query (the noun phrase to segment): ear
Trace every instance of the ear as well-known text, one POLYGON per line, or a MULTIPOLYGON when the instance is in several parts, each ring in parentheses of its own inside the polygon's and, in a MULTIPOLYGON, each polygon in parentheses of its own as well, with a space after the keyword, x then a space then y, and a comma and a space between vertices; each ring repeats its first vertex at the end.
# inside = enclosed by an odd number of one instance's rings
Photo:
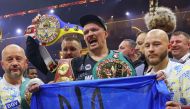
POLYGON ((170 42, 168 45, 168 50, 170 51, 171 50, 171 46, 172 46, 170 42))
POLYGON ((110 34, 106 31, 105 30, 105 34, 106 38, 105 36, 106 39, 109 35, 110 34))
POLYGON ((188 42, 188 47, 190 50, 190 39, 188 42))
POLYGON ((3 69, 4 69, 4 63, 1 59, 0 63, 3 69))

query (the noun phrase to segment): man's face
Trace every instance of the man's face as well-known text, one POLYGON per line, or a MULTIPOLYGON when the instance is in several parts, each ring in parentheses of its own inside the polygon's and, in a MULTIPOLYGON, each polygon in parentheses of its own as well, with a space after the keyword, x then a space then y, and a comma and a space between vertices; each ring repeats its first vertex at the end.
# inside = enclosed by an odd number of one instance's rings
POLYGON ((118 51, 121 52, 126 56, 127 56, 132 52, 132 48, 130 46, 128 41, 122 41, 120 45, 119 44, 119 48, 118 51))
POLYGON ((66 41, 64 40, 62 44, 63 59, 73 58, 78 57, 80 57, 81 48, 79 43, 78 42, 74 40, 70 41, 66 41))
POLYGON ((168 44, 163 40, 164 39, 158 36, 152 36, 155 34, 149 34, 149 37, 148 35, 146 39, 145 37, 145 44, 144 42, 145 46, 144 50, 145 52, 145 57, 148 63, 153 66, 157 65, 161 62, 167 57, 168 51, 168 44))
POLYGON ((38 77, 37 72, 37 70, 35 69, 29 69, 28 76, 28 78, 33 79, 33 78, 37 78, 38 77))
POLYGON ((101 27, 98 25, 94 23, 89 23, 85 25, 83 30, 84 32, 84 39, 86 43, 89 50, 92 51, 98 49, 104 48, 106 45, 106 39, 108 35, 106 31, 101 27))
POLYGON ((170 40, 171 48, 171 52, 174 58, 179 59, 181 59, 185 54, 189 52, 189 48, 190 44, 189 46, 189 41, 186 37, 181 34, 181 35, 176 36, 172 36, 170 40))
POLYGON ((3 52, 5 53, 2 55, 4 55, 2 59, 2 67, 5 72, 5 75, 11 79, 17 79, 21 77, 26 70, 28 66, 28 63, 26 58, 24 52, 17 48, 11 48, 9 49, 5 49, 7 50, 3 52))
POLYGON ((146 35, 146 33, 141 33, 141 34, 137 36, 136 42, 137 46, 136 44, 136 49, 140 51, 140 52, 144 54, 144 42, 146 35))

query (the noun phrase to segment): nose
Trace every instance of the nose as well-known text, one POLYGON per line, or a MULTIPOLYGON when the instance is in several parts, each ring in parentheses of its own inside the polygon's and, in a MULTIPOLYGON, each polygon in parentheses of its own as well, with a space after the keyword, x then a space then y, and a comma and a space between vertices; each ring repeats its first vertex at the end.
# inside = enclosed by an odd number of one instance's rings
POLYGON ((71 54, 71 50, 69 48, 66 52, 66 54, 71 54))
POLYGON ((83 36, 87 37, 92 36, 94 34, 93 30, 92 32, 90 29, 88 33, 83 36))
POLYGON ((175 46, 176 44, 176 42, 174 41, 169 43, 172 45, 170 46, 175 46))
POLYGON ((11 64, 11 65, 15 67, 18 66, 18 61, 15 59, 14 58, 11 64))
POLYGON ((154 52, 154 47, 150 45, 148 49, 149 52, 154 52))

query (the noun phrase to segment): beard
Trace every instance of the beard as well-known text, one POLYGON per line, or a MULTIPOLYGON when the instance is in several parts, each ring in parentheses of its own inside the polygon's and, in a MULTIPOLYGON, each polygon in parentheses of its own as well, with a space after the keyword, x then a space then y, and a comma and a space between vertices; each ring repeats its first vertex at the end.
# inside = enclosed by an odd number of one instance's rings
POLYGON ((25 71, 25 69, 18 68, 18 70, 17 71, 13 71, 10 69, 5 70, 5 71, 9 77, 13 79, 17 79, 21 77, 22 77, 22 76, 25 71))
POLYGON ((159 56, 157 58, 159 59, 150 60, 147 56, 146 59, 147 63, 150 65, 155 66, 159 64, 161 62, 166 58, 168 54, 167 50, 166 50, 161 54, 156 56, 159 56))

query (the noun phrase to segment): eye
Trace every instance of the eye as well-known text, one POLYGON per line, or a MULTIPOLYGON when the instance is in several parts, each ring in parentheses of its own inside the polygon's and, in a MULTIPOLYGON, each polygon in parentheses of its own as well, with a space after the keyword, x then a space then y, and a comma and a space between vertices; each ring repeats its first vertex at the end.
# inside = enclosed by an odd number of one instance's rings
POLYGON ((75 51, 77 49, 75 47, 71 47, 70 49, 71 51, 75 51))
POLYGON ((5 60, 7 61, 10 62, 12 62, 13 58, 9 57, 5 60))
POLYGON ((176 43, 181 43, 183 41, 177 40, 176 43))
POLYGON ((24 59, 21 57, 16 57, 17 62, 18 61, 22 61, 24 59))
POLYGON ((63 51, 66 51, 64 52, 68 51, 68 48, 64 48, 63 51))
POLYGON ((143 44, 143 42, 139 42, 136 44, 141 45, 143 44))
POLYGON ((85 35, 89 33, 89 31, 87 30, 83 32, 84 34, 85 35))
POLYGON ((160 43, 154 43, 154 46, 158 46, 162 44, 160 43))
POLYGON ((151 44, 145 43, 144 47, 148 48, 150 45, 151 44))
POLYGON ((94 32, 98 31, 100 29, 96 28, 92 28, 91 31, 94 32))

